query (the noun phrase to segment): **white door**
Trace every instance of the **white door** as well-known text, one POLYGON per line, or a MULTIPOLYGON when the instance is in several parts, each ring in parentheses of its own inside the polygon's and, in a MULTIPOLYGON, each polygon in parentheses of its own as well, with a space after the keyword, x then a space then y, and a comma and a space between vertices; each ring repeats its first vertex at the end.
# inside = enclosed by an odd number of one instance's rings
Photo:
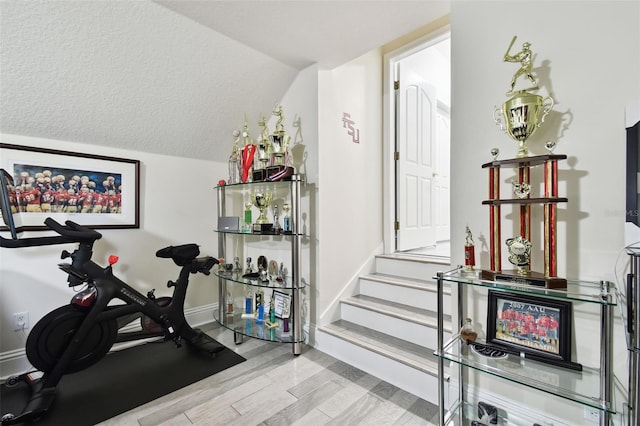
POLYGON ((396 92, 397 125, 396 148, 398 154, 396 164, 396 219, 397 223, 396 250, 403 251, 435 245, 436 241, 436 179, 437 175, 434 165, 436 158, 435 152, 437 99, 434 87, 414 77, 399 63, 399 87, 396 92))
POLYGON ((436 176, 435 182, 436 190, 435 202, 436 210, 436 242, 449 241, 450 237, 450 177, 449 173, 450 157, 450 115, 448 109, 438 108, 437 119, 437 129, 436 160, 435 164, 436 176))

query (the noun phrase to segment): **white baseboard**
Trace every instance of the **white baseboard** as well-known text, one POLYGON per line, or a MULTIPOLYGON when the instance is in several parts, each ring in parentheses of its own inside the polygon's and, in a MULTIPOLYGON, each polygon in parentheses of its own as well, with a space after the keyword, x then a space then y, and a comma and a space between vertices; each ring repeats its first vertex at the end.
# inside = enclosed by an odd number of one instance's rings
MULTIPOLYGON (((5 380, 9 377, 21 374, 33 370, 28 360, 24 349, 14 350, 0 353, 0 380, 5 380)), ((213 314, 218 308, 218 303, 189 308, 185 310, 185 315, 188 323, 193 327, 197 327, 214 321, 213 314)), ((135 345, 140 343, 141 341, 122 343, 117 349, 122 349, 135 345)), ((137 328, 135 325, 130 325, 123 328, 123 331, 131 331, 137 328)))

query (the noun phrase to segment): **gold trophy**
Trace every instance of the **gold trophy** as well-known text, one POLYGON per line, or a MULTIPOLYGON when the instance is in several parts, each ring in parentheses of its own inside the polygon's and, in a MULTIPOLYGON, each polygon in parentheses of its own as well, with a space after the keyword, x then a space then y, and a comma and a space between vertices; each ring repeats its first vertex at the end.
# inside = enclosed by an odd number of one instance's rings
POLYGON ((545 97, 529 92, 538 90, 539 86, 532 73, 533 55, 528 42, 523 43, 522 51, 511 56, 510 51, 518 36, 514 36, 504 56, 504 62, 519 62, 521 65, 512 78, 510 89, 506 96, 514 95, 500 106, 494 109, 494 120, 498 126, 518 143, 517 158, 528 157, 526 142, 542 124, 554 105, 554 100, 549 96, 545 97), (524 75, 531 81, 532 86, 528 88, 514 92, 515 85, 519 77, 524 75))
POLYGON ((257 124, 263 128, 262 132, 257 143, 257 155, 258 163, 253 172, 253 182, 264 181, 267 177, 267 169, 271 160, 271 145, 267 126, 266 119, 263 115, 257 124))
POLYGON ((265 191, 257 191, 252 193, 251 198, 252 203, 253 202, 254 206, 258 208, 260 212, 259 216, 253 226, 254 232, 260 232, 264 231, 271 230, 272 224, 268 220, 265 214, 265 210, 270 206, 273 200, 273 193, 265 191))
POLYGON ((278 106, 278 108, 273 110, 273 115, 279 118, 276 123, 276 129, 272 135, 270 135, 271 147, 273 158, 273 166, 287 166, 288 160, 288 147, 290 140, 290 136, 285 134, 284 125, 284 114, 282 106, 278 106))

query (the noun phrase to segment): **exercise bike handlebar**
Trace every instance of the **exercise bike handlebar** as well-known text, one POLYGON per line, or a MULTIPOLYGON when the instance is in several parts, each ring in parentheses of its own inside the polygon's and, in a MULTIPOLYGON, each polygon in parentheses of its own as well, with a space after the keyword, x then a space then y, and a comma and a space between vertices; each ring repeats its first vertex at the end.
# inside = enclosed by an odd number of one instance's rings
POLYGON ((15 239, 10 239, 0 236, 0 247, 7 248, 17 248, 39 246, 64 244, 69 243, 92 242, 102 238, 102 234, 94 230, 87 228, 69 220, 63 225, 48 216, 43 223, 60 235, 56 236, 51 236, 15 239))
POLYGON ((73 239, 77 242, 90 241, 94 241, 102 238, 102 234, 96 231, 83 226, 69 220, 65 221, 65 225, 62 225, 50 217, 47 217, 44 222, 47 226, 62 236, 65 236, 73 239))

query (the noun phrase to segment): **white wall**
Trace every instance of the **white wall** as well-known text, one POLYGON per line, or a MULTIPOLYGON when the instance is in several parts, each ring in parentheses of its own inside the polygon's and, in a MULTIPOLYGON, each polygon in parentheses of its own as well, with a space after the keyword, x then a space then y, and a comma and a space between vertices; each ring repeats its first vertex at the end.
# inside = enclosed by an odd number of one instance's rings
MULTIPOLYGON (((574 279, 615 281, 614 268, 624 246, 625 178, 625 106, 640 98, 640 3, 604 1, 585 2, 471 1, 454 1, 452 5, 452 60, 453 78, 452 111, 452 261, 462 263, 465 224, 469 224, 476 237, 476 244, 489 237, 488 207, 480 204, 488 196, 487 172, 479 166, 490 160, 489 150, 496 145, 501 151, 500 159, 515 156, 516 143, 499 131, 492 118, 493 107, 507 100, 505 93, 518 64, 503 63, 502 58, 513 35, 519 36, 511 52, 518 51, 526 40, 535 54, 534 67, 542 87, 538 93, 544 96, 550 93, 556 102, 553 112, 528 145, 533 154, 545 153, 542 145, 547 139, 558 138, 556 153, 568 155, 569 159, 560 163, 560 195, 569 197, 569 203, 559 206, 558 247, 559 275, 574 279)), ((524 393, 517 387, 484 380, 484 389, 502 389, 518 401, 558 416, 582 423, 582 411, 572 404, 535 393, 524 393)), ((574 360, 593 366, 599 350, 597 317, 587 315, 575 321, 574 360)), ((616 324, 617 338, 613 351, 620 380, 626 382, 626 353, 620 325, 616 324)), ((483 325, 487 309, 482 299, 473 296, 471 316, 483 325)), ((504 239, 514 225, 514 215, 502 221, 504 239)), ((487 268, 488 256, 486 247, 479 253, 482 266, 487 268)), ((535 240, 536 247, 534 267, 540 264, 540 242, 535 240)), ((505 169, 500 177, 504 182, 511 178, 505 169)), ((531 223, 540 223, 541 215, 535 214, 531 223)), ((510 212, 503 208, 503 216, 510 212)))
POLYGON ((331 71, 321 71, 319 79, 319 158, 318 237, 320 248, 317 259, 319 285, 316 306, 320 315, 328 307, 333 299, 352 278, 359 268, 380 248, 382 239, 382 85, 382 61, 380 52, 375 50, 331 71), (343 123, 343 113, 349 113, 359 134, 359 143, 354 143, 343 123))
MULTIPOLYGON (((143 292, 155 287, 157 296, 171 295, 166 286, 167 281, 177 279, 179 270, 172 261, 155 257, 155 251, 168 245, 195 243, 200 245, 201 254, 217 257, 217 237, 214 231, 217 217, 214 188, 217 181, 226 175, 226 164, 94 146, 90 153, 140 160, 140 229, 100 230, 103 236, 94 246, 94 261, 105 266, 110 253, 121 257, 114 269, 116 275, 143 292)), ((72 250, 75 245, 68 245, 14 249, 3 248, 0 257, 0 354, 23 350, 25 337, 12 329, 12 313, 27 311, 32 325, 50 310, 69 302, 74 293, 66 284, 66 274, 57 268, 62 249, 72 250)), ((217 285, 212 274, 208 277, 193 274, 187 298, 187 308, 217 303, 217 285)), ((73 152, 87 152, 84 144, 6 134, 1 134, 2 143, 50 148, 73 152)), ((24 237, 49 234, 41 232, 25 233, 24 237)), ((2 371, 0 377, 12 373, 2 371)))
POLYGON ((300 273, 301 283, 305 286, 302 291, 303 315, 305 322, 316 323, 316 297, 320 284, 316 260, 318 251, 319 241, 317 232, 318 228, 318 184, 319 180, 318 143, 318 67, 314 64, 299 72, 296 78, 282 98, 282 104, 290 120, 287 131, 292 137, 290 148, 296 173, 301 174, 306 179, 301 191, 301 203, 302 225, 301 229, 305 234, 301 246, 300 273))

